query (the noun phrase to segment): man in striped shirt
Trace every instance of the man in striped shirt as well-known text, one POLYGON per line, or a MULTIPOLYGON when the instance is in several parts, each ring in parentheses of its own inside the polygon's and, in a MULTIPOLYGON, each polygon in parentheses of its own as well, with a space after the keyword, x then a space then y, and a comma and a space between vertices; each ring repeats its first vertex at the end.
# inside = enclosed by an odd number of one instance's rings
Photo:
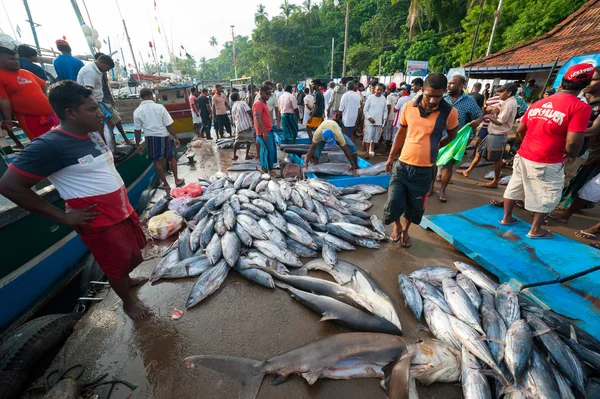
POLYGON ((236 92, 231 94, 231 100, 233 101, 232 114, 236 136, 235 142, 233 148, 233 159, 234 161, 238 159, 236 153, 242 143, 246 145, 246 152, 245 159, 249 159, 249 152, 252 145, 255 141, 254 135, 252 131, 253 120, 252 111, 246 102, 241 100, 239 93, 236 92))

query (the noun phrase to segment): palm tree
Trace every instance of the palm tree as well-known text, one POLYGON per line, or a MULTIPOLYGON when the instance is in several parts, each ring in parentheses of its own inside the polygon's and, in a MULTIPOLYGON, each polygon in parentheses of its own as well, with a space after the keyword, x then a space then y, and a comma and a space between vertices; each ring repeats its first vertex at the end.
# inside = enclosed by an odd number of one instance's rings
POLYGON ((218 44, 217 40, 215 36, 211 36, 209 40, 209 45, 214 48, 218 56, 218 52, 216 48, 218 44))
POLYGON ((257 5, 257 11, 255 14, 255 24, 258 25, 263 21, 267 19, 268 19, 268 15, 266 11, 266 7, 262 4, 257 5))
POLYGON ((306 0, 303 2, 303 6, 308 13, 310 13, 312 10, 313 5, 312 0, 306 0))
POLYGON ((283 4, 280 5, 280 9, 282 10, 282 13, 286 20, 288 20, 290 16, 296 8, 297 7, 293 4, 289 4, 289 0, 284 0, 283 4))

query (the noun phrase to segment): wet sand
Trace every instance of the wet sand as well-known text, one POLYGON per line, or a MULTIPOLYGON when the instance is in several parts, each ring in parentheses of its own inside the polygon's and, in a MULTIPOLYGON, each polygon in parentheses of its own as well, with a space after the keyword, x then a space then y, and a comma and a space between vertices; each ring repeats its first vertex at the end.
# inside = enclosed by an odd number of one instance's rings
MULTIPOLYGON (((251 283, 231 271, 221 288, 210 297, 189 311, 185 311, 185 303, 194 278, 161 282, 154 286, 147 284, 135 290, 140 299, 155 312, 155 316, 135 323, 124 315, 119 298, 109 289, 100 293, 104 300, 94 306, 78 324, 75 331, 48 370, 65 369, 75 364, 85 364, 84 381, 108 372, 110 379, 123 379, 138 387, 131 395, 127 388, 118 386, 111 398, 236 398, 241 388, 240 384, 221 374, 199 367, 189 370, 182 361, 187 355, 214 354, 265 359, 336 333, 347 331, 328 322, 319 322, 319 317, 301 305, 281 289, 270 290, 251 283), (174 308, 184 310, 183 318, 175 321, 169 319, 174 308)), ((415 333, 417 322, 401 300, 396 276, 429 265, 451 265, 454 260, 470 261, 467 257, 434 233, 414 225, 412 229, 413 247, 407 250, 391 243, 383 243, 379 250, 361 248, 352 252, 344 251, 339 254, 340 258, 354 263, 369 271, 395 303, 406 337, 429 336, 427 332, 415 333)), ((295 376, 279 386, 270 385, 273 377, 265 378, 258 398, 386 398, 377 378, 344 381, 320 380, 310 387, 303 378, 295 376)), ((427 213, 453 213, 486 204, 492 198, 500 199, 504 188, 493 190, 475 186, 492 167, 477 168, 469 180, 456 174, 448 192, 448 203, 442 205, 434 195, 427 204, 427 213)), ((225 170, 231 163, 231 150, 217 150, 215 145, 207 144, 195 150, 197 163, 194 167, 180 166, 180 174, 190 183, 200 175, 210 175, 218 170, 225 170)), ((447 383, 418 387, 420 398, 443 399, 462 398, 460 385, 447 383)), ((553 231, 573 237, 573 228, 581 229, 591 226, 600 216, 597 210, 574 218, 571 227, 551 226, 553 231)), ((135 276, 149 276, 157 262, 156 258, 145 262, 133 272, 135 276)), ((386 197, 385 193, 372 198, 374 207, 368 211, 381 216, 386 197)), ((146 257, 155 255, 165 246, 150 243, 146 251, 146 257)), ((518 210, 516 215, 530 221, 526 211, 518 210)), ((384 157, 377 155, 371 162, 384 161, 384 157)), ((107 390, 98 389, 101 398, 107 390)))

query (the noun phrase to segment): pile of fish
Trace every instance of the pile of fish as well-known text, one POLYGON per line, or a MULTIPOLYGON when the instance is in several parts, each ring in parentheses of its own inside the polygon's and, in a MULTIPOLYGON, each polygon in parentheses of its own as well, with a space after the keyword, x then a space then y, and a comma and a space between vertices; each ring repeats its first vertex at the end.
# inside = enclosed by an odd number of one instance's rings
POLYGON ((358 169, 355 174, 349 169, 349 165, 347 162, 341 163, 333 163, 329 163, 309 164, 306 171, 310 173, 325 175, 352 176, 374 176, 386 173, 385 172, 385 162, 378 163, 367 167, 358 169))
POLYGON ((221 149, 226 148, 233 148, 233 146, 235 142, 235 138, 231 137, 227 138, 221 138, 216 140, 216 143, 217 147, 221 149))
POLYGON ((551 311, 539 308, 521 294, 514 291, 506 284, 499 285, 473 267, 462 262, 454 262, 458 270, 442 266, 427 267, 406 275, 400 274, 398 278, 401 292, 407 306, 419 321, 424 317, 426 324, 434 336, 462 353, 461 380, 465 398, 559 398, 600 398, 600 380, 592 377, 600 375, 600 342, 573 325, 565 318, 551 311), (486 375, 494 377, 489 380, 486 375))
MULTIPOLYGON (((180 234, 177 243, 165 254, 152 273, 151 280, 199 276, 190 293, 186 304, 187 308, 194 306, 218 289, 232 268, 251 281, 270 288, 275 287, 274 278, 292 287, 302 284, 311 284, 308 276, 295 276, 291 274, 305 274, 309 267, 304 267, 299 258, 317 257, 321 250, 331 270, 337 263, 337 250, 355 250, 356 246, 379 248, 378 241, 386 239, 384 226, 378 218, 364 212, 372 206, 369 200, 372 195, 386 192, 384 188, 374 185, 359 185, 341 189, 317 178, 304 181, 273 179, 268 175, 256 171, 243 173, 218 173, 198 183, 206 187, 203 194, 189 202, 188 208, 181 214, 189 223, 180 234), (298 269, 288 275, 287 268, 298 269)), ((378 311, 390 324, 378 319, 369 321, 384 325, 383 329, 399 331, 400 326, 391 305, 381 302, 379 295, 373 296, 373 290, 359 296, 350 287, 326 286, 327 281, 318 279, 321 288, 346 304, 356 305, 370 312, 378 311)), ((353 278, 355 287, 366 289, 371 287, 363 273, 347 274, 343 276, 347 282, 353 278)), ((149 214, 158 214, 165 206, 163 201, 156 204, 149 214)), ((311 285, 310 292, 317 292, 311 285)))

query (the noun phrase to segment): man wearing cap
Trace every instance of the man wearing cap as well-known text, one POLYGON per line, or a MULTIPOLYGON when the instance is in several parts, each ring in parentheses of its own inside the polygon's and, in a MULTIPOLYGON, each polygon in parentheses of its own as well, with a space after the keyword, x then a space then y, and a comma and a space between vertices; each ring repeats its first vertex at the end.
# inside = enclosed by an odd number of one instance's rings
POLYGON ((594 65, 584 63, 571 66, 564 75, 558 93, 550 97, 538 101, 531 105, 522 119, 517 132, 524 139, 513 162, 513 174, 504 194, 504 216, 500 224, 507 225, 519 222, 512 215, 516 200, 524 200, 525 209, 534 213, 532 225, 527 238, 554 238, 553 233, 541 228, 545 216, 557 206, 560 200, 564 182, 564 167, 571 164, 578 155, 583 143, 591 114, 593 109, 577 97, 590 82, 594 73, 594 65))
MULTIPOLYGON (((46 95, 46 82, 27 70, 21 69, 18 56, 16 43, 7 35, 3 35, 0 39, 0 110, 2 117, 1 127, 6 130, 12 135, 12 129, 13 125, 12 118, 14 114, 24 132, 31 141, 44 134, 60 123, 54 112, 46 95)), ((17 139, 16 144, 20 144, 17 139)))
POLYGON ((80 69, 84 67, 84 63, 80 60, 71 55, 72 51, 69 44, 66 40, 58 39, 56 43, 57 48, 62 54, 55 58, 53 65, 57 74, 57 80, 72 80, 76 82, 80 69))
POLYGON ((482 157, 494 163, 494 179, 489 183, 480 184, 482 187, 491 188, 497 188, 499 183, 501 171, 503 166, 502 161, 504 152, 508 138, 508 133, 512 128, 517 115, 518 107, 515 97, 518 87, 513 83, 507 83, 496 90, 499 96, 500 102, 500 111, 497 115, 491 114, 486 114, 483 119, 489 122, 488 129, 488 134, 478 147, 476 156, 467 170, 458 170, 458 173, 468 178, 473 169, 479 162, 482 157))
POLYGON ((545 91, 543 98, 546 98, 552 95, 556 94, 556 90, 554 88, 550 88, 545 91))
POLYGON ((337 122, 332 120, 327 120, 322 122, 313 135, 311 147, 306 155, 304 166, 306 169, 311 162, 318 164, 319 159, 325 146, 332 146, 336 144, 341 148, 350 163, 349 169, 354 170, 358 169, 357 158, 357 151, 356 147, 349 137, 343 133, 337 122))

